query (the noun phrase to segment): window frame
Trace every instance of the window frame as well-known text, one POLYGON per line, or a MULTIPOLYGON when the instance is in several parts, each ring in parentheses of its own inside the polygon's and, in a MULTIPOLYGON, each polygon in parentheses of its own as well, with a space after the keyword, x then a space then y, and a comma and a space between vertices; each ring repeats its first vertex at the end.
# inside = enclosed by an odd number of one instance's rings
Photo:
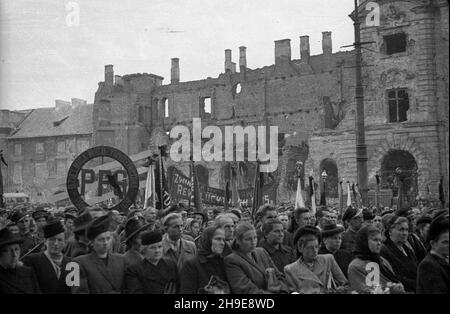
POLYGON ((408 112, 410 109, 410 97, 408 88, 394 88, 386 90, 387 108, 387 119, 388 123, 398 123, 407 122, 408 120, 408 112), (399 121, 401 120, 400 111, 400 102, 403 100, 407 100, 407 107, 408 107, 405 111, 405 120, 399 121), (391 101, 395 101, 396 119, 395 121, 391 121, 391 101), (406 95, 406 98, 400 98, 398 93, 403 91, 406 95), (391 98, 389 94, 391 93, 394 92, 396 97, 392 98, 391 98))

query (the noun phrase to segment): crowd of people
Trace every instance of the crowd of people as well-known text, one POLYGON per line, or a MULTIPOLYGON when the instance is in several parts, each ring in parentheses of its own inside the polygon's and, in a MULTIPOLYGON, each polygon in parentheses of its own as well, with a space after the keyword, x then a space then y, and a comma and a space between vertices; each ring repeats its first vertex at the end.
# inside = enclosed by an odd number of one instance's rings
POLYGON ((34 208, 30 205, 8 210, 0 208, 0 293, 53 294, 99 293, 162 294, 284 294, 338 293, 447 294, 449 285, 449 209, 425 208, 380 209, 350 206, 341 210, 333 207, 319 207, 317 211, 286 205, 263 205, 254 213, 239 209, 206 208, 202 212, 179 203, 164 210, 131 207, 126 214, 98 206, 87 207, 81 211, 71 205, 62 212, 56 214, 42 207, 34 208))

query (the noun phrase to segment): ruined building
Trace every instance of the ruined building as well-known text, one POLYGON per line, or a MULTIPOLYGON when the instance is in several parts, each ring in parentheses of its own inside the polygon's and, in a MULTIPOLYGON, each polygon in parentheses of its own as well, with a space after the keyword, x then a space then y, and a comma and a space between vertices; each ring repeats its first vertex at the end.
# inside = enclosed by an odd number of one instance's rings
MULTIPOLYGON (((225 50, 224 72, 215 77, 197 81, 183 82, 179 59, 173 57, 170 83, 163 85, 163 77, 146 73, 121 76, 114 76, 112 64, 105 66, 105 80, 99 84, 94 103, 93 134, 94 145, 112 145, 131 155, 149 148, 154 148, 167 140, 167 133, 174 126, 180 124, 190 126, 194 117, 202 117, 202 125, 277 125, 281 134, 279 166, 275 176, 278 186, 277 197, 280 202, 295 198, 295 163, 300 160, 305 163, 304 180, 312 172, 318 183, 323 169, 328 173, 327 188, 330 197, 337 197, 338 180, 356 182, 355 93, 355 51, 333 52, 331 32, 322 32, 322 54, 311 56, 308 36, 302 36, 293 43, 288 39, 274 41, 274 64, 258 69, 250 69, 247 64, 246 47, 239 47, 238 63, 233 62, 231 49, 225 50), (300 59, 292 59, 292 48, 300 51, 300 59)), ((362 42, 371 42, 363 46, 363 76, 365 111, 366 139, 368 150, 369 195, 374 189, 376 172, 381 175, 381 189, 394 192, 393 171, 400 166, 406 175, 404 182, 408 198, 413 199, 420 195, 437 198, 439 177, 443 173, 446 198, 448 203, 448 4, 445 0, 426 1, 376 1, 380 7, 380 26, 366 25, 366 1, 360 1, 361 30, 362 42)), ((227 164, 219 162, 198 163, 200 180, 212 187, 223 188, 228 173, 227 164)), ((242 188, 252 186, 254 163, 243 162, 239 168, 244 175, 240 184, 242 188)), ((188 166, 177 164, 177 168, 187 174, 188 166)))

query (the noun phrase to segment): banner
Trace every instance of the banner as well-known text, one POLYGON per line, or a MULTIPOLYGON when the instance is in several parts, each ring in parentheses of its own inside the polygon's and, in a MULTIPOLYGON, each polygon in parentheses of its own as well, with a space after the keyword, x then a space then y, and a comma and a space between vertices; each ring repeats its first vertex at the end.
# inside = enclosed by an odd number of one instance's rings
MULTIPOLYGON (((170 188, 171 198, 174 203, 178 202, 181 200, 188 200, 191 198, 192 188, 191 190, 192 183, 191 179, 183 174, 183 173, 174 167, 169 167, 168 172, 170 179, 170 188)), ((225 192, 223 189, 219 189, 200 184, 199 185, 200 192, 203 204, 219 206, 224 206, 225 202, 225 192)), ((242 208, 251 208, 253 200, 253 188, 249 188, 245 189, 239 190, 239 203, 242 208)), ((276 185, 273 183, 262 187, 262 195, 263 203, 271 203, 275 204, 276 200, 276 185)), ((229 205, 231 206, 231 199, 229 205)))

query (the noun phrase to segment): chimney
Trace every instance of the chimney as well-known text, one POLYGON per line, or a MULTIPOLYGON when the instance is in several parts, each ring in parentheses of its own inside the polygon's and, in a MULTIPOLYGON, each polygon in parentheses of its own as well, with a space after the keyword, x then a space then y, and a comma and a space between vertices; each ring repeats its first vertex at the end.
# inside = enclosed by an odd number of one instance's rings
POLYGON ((113 65, 105 65, 105 86, 113 88, 114 76, 113 65))
POLYGON ((301 63, 304 63, 309 64, 310 56, 310 51, 309 36, 305 35, 306 36, 300 36, 300 49, 301 63))
POLYGON ((322 44, 323 54, 331 54, 332 52, 332 43, 331 32, 329 31, 325 31, 327 32, 322 32, 322 44))
POLYGON ((242 73, 246 71, 247 66, 246 53, 246 47, 244 46, 239 47, 239 49, 240 54, 239 59, 240 72, 242 73))
POLYGON ((66 101, 57 99, 56 101, 55 99, 55 108, 57 112, 66 112, 71 109, 71 102, 66 101))
POLYGON ((233 68, 232 56, 232 53, 231 49, 226 49, 225 52, 225 73, 229 72, 234 73, 235 73, 235 63, 233 68))
POLYGON ((179 58, 172 58, 171 61, 171 84, 178 84, 180 81, 180 75, 179 62, 179 58))
POLYGON ((282 63, 291 61, 291 50, 290 39, 285 39, 281 40, 275 41, 275 65, 281 64, 282 63))

